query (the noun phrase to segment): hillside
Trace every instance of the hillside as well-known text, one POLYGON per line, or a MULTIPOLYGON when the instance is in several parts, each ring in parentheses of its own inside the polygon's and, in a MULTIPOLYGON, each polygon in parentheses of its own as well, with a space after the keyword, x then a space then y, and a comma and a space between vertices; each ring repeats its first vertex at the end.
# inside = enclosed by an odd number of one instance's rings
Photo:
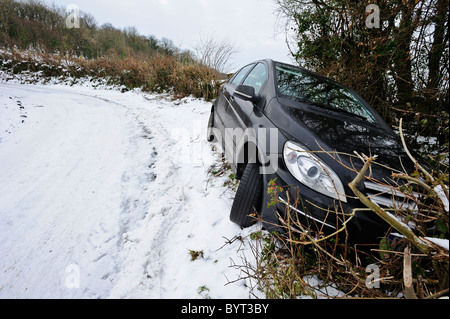
POLYGON ((66 24, 67 14, 64 8, 52 7, 37 1, 20 2, 12 0, 0 0, 0 46, 4 47, 0 52, 0 66, 5 70, 12 69, 14 73, 29 72, 40 72, 43 77, 69 77, 79 78, 89 76, 107 78, 110 84, 122 85, 128 89, 139 88, 151 92, 162 92, 169 91, 178 97, 191 95, 212 99, 217 94, 218 82, 223 77, 221 73, 198 61, 191 51, 183 51, 175 46, 171 40, 165 38, 159 39, 151 35, 143 36, 133 27, 121 30, 108 23, 98 26, 93 17, 87 13, 80 12, 79 28, 68 28, 66 24))

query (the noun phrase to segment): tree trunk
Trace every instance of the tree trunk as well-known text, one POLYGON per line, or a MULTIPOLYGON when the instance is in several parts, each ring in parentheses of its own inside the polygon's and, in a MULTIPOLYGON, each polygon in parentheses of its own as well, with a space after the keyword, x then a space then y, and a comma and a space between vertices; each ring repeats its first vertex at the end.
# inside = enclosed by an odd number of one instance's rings
POLYGON ((428 57, 429 57, 428 65, 429 75, 427 86, 427 89, 437 89, 441 78, 440 65, 441 58, 444 51, 446 40, 448 41, 448 33, 446 34, 445 22, 447 21, 448 17, 448 10, 449 0, 438 0, 436 8, 438 13, 434 16, 433 23, 434 21, 435 30, 433 36, 433 41, 431 49, 428 57))
POLYGON ((407 103, 412 101, 414 96, 414 85, 412 81, 412 73, 410 49, 411 42, 414 29, 413 25, 412 16, 413 7, 409 7, 407 4, 402 6, 401 13, 401 22, 396 34, 397 40, 397 46, 393 55, 393 61, 395 65, 396 73, 395 82, 396 80, 398 103, 403 106, 407 103))

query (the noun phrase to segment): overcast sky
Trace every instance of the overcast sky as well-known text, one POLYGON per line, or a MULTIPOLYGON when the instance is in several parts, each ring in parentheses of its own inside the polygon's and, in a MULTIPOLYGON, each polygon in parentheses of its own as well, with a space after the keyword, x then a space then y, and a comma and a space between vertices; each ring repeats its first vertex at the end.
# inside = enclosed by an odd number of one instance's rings
POLYGON ((185 49, 192 49, 199 43, 200 39, 206 39, 213 36, 220 40, 226 39, 235 44, 238 51, 231 62, 233 68, 238 68, 249 62, 264 58, 270 58, 287 63, 291 61, 285 41, 285 34, 279 32, 277 26, 276 7, 273 0, 135 0, 118 1, 114 0, 44 0, 45 3, 65 7, 69 4, 76 4, 80 10, 91 14, 96 20, 99 25, 110 22, 116 28, 123 28, 133 26, 143 35, 153 35, 160 39, 165 37, 173 41, 176 46, 185 49))

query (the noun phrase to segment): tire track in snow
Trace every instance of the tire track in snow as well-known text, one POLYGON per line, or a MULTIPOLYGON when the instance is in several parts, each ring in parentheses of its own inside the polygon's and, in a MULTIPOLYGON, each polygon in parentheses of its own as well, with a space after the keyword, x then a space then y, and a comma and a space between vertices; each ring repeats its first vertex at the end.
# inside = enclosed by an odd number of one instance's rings
MULTIPOLYGON (((174 226, 180 223, 180 215, 186 205, 187 199, 184 189, 192 186, 180 183, 180 159, 176 157, 181 154, 180 149, 187 146, 181 143, 192 141, 185 139, 175 140, 171 129, 178 130, 166 123, 167 118, 157 111, 168 106, 160 99, 145 101, 146 107, 130 105, 113 100, 108 97, 79 93, 82 95, 116 105, 128 110, 136 126, 128 139, 128 144, 126 156, 133 159, 123 174, 121 179, 122 197, 120 216, 120 229, 117 244, 121 255, 120 260, 121 269, 117 269, 119 276, 116 285, 123 294, 119 296, 112 294, 113 297, 162 297, 160 293, 165 266, 162 261, 164 253, 167 248, 166 243, 174 226), (129 280, 141 277, 140 282, 129 280)), ((181 133, 190 133, 187 128, 181 133)))
POLYGON ((158 99, 149 99, 148 106, 135 108, 134 112, 140 123, 144 123, 144 129, 153 131, 152 141, 157 147, 157 155, 154 165, 157 176, 155 180, 148 184, 147 196, 149 203, 147 214, 137 227, 124 235, 124 253, 127 257, 123 264, 121 275, 112 292, 111 298, 189 298, 196 297, 198 287, 209 282, 217 283, 221 290, 226 282, 223 270, 229 268, 229 259, 217 261, 220 253, 214 252, 223 245, 223 235, 232 238, 238 228, 229 222, 228 215, 231 193, 224 188, 209 187, 208 169, 215 162, 216 158, 209 144, 202 137, 206 136, 206 124, 210 106, 204 102, 198 109, 181 105, 158 99), (217 266, 217 273, 211 273, 211 277, 205 279, 205 273, 190 260, 189 249, 204 249, 206 267, 217 266), (187 283, 189 290, 183 289, 187 283))
POLYGON ((126 296, 144 296, 160 298, 159 290, 164 269, 164 265, 161 261, 167 248, 165 244, 174 225, 179 224, 179 216, 186 201, 186 196, 184 192, 184 186, 179 183, 180 167, 173 155, 177 146, 166 126, 162 124, 164 120, 155 111, 159 107, 152 103, 148 108, 135 108, 135 116, 142 128, 144 138, 149 139, 158 147, 153 149, 151 164, 147 165, 153 169, 146 173, 147 179, 140 185, 147 185, 145 196, 148 202, 146 216, 141 222, 139 227, 123 234, 124 246, 128 260, 124 262, 124 269, 122 269, 123 281, 116 284, 122 294, 126 290, 126 296), (130 278, 138 278, 141 273, 141 282, 130 283, 130 278))

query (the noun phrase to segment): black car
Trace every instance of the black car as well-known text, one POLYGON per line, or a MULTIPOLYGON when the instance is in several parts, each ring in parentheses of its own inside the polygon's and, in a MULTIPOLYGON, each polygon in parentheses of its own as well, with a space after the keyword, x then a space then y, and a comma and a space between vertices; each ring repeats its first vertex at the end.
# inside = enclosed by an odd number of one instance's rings
MULTIPOLYGON (((373 108, 352 90, 330 79, 298 67, 270 60, 262 60, 244 66, 222 85, 220 93, 212 106, 207 135, 209 141, 217 140, 222 146, 226 157, 233 168, 235 176, 240 182, 230 214, 230 219, 242 227, 250 226, 257 220, 254 216, 259 216, 265 228, 270 231, 285 232, 288 222, 288 217, 313 230, 332 234, 345 225, 350 240, 355 243, 371 243, 385 235, 389 226, 373 212, 361 209, 365 207, 354 195, 348 184, 352 181, 364 163, 354 154, 377 155, 377 162, 401 171, 413 169, 397 135, 373 108), (267 193, 277 185, 284 191, 267 193)), ((360 185, 360 190, 380 206, 387 207, 397 204, 408 205, 404 198, 394 198, 388 187, 367 178, 360 185)), ((381 165, 372 165, 370 173, 375 180, 389 182, 392 171, 381 165)))

